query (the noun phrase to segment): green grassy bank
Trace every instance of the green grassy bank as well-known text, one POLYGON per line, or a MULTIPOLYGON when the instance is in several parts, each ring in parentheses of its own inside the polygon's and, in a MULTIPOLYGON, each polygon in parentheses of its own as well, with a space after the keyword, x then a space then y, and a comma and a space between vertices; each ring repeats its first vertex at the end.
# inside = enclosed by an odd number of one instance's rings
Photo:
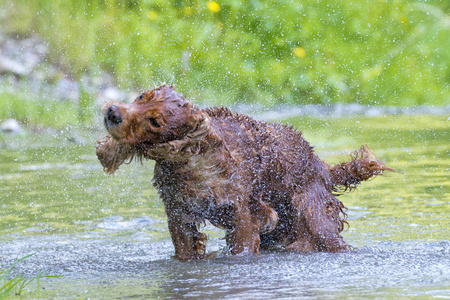
POLYGON ((305 104, 342 102, 381 105, 443 105, 450 99, 450 20, 448 13, 450 6, 447 1, 334 1, 240 0, 192 1, 174 0, 170 1, 152 0, 70 0, 66 1, 30 0, 0 0, 0 5, 5 12, 0 25, 10 33, 25 35, 37 33, 46 39, 51 50, 50 61, 78 77, 82 74, 94 74, 101 70, 113 73, 121 89, 144 89, 162 81, 173 83, 188 97, 210 98, 225 105, 238 101, 257 102, 268 104, 285 103, 305 104))

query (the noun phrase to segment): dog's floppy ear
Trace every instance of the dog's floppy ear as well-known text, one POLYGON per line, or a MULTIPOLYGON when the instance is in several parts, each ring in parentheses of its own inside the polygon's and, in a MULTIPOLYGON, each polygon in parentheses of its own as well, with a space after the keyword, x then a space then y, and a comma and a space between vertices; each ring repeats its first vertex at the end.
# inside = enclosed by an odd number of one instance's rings
POLYGON ((173 140, 166 143, 163 143, 151 148, 147 149, 144 156, 151 159, 160 158, 170 159, 173 161, 182 161, 200 153, 211 143, 211 139, 206 139, 206 137, 215 138, 211 133, 212 129, 211 124, 211 120, 207 114, 197 109, 193 109, 190 114, 187 121, 190 129, 186 135, 181 139, 173 140))
POLYGON ((96 152, 97 156, 104 169, 105 172, 109 174, 113 174, 119 167, 122 164, 127 161, 131 161, 136 153, 134 148, 126 144, 120 143, 113 139, 110 135, 106 135, 103 139, 97 139, 96 152))

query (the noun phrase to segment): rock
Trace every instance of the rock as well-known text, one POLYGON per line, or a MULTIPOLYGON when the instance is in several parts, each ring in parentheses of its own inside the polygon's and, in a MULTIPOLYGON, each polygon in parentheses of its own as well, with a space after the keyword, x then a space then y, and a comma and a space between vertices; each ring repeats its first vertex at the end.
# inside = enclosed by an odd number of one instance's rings
POLYGON ((78 101, 80 92, 80 88, 78 82, 69 79, 63 78, 57 82, 55 91, 55 95, 57 99, 68 100, 72 101, 76 103, 78 101))
POLYGON ((367 108, 366 106, 356 103, 352 103, 347 105, 348 106, 347 111, 349 111, 350 114, 355 114, 359 115, 364 113, 364 112, 367 108))
POLYGON ((44 62, 48 51, 46 46, 40 39, 31 37, 33 38, 21 39, 16 39, 6 38, 0 45, 0 74, 13 74, 17 76, 26 76, 30 74, 32 69, 41 63, 44 62))
POLYGON ((381 116, 386 114, 384 107, 371 107, 365 112, 365 116, 370 117, 374 117, 381 116))
POLYGON ((6 57, 0 57, 0 74, 6 74, 11 73, 15 75, 20 76, 28 75, 29 73, 29 69, 22 64, 14 60, 10 59, 6 57))
POLYGON ((66 139, 68 142, 76 144, 84 144, 86 143, 85 139, 77 135, 70 135, 72 136, 68 136, 66 139))
POLYGON ((22 129, 18 121, 14 119, 9 119, 5 121, 0 125, 0 128, 2 132, 16 134, 21 132, 22 130, 22 129))
POLYGON ((91 80, 94 87, 95 86, 97 89, 102 90, 103 90, 109 87, 114 86, 115 86, 115 82, 114 77, 110 74, 99 71, 94 76, 93 75, 91 80))

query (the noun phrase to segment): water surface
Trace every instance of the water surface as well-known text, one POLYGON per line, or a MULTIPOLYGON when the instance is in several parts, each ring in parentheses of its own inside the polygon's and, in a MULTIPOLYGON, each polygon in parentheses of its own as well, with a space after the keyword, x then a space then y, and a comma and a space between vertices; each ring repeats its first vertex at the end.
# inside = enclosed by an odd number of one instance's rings
MULTIPOLYGON (((355 251, 347 254, 267 252, 255 257, 231 257, 220 253, 216 258, 198 262, 179 262, 172 258, 173 250, 162 204, 151 184, 153 162, 135 163, 123 166, 114 176, 105 175, 95 156, 95 132, 74 133, 70 130, 32 133, 15 136, 3 135, 0 159, 0 269, 9 267, 16 258, 35 253, 18 265, 17 271, 30 276, 41 270, 43 274, 61 276, 41 279, 41 298, 144 298, 191 299, 320 298, 386 298, 404 296, 450 298, 450 232, 449 123, 448 116, 391 115, 371 118, 363 117, 314 119, 302 117, 285 120, 303 131, 305 138, 314 145, 321 158, 330 163, 336 163, 347 158, 349 152, 366 143, 391 167, 400 171, 366 182, 355 191, 340 198, 348 208, 350 227, 343 232, 345 240, 355 247, 355 251)), ((220 252, 224 245, 222 231, 206 224, 205 232, 210 236, 209 249, 220 252)), ((22 297, 33 298, 37 296, 32 286, 22 297)))

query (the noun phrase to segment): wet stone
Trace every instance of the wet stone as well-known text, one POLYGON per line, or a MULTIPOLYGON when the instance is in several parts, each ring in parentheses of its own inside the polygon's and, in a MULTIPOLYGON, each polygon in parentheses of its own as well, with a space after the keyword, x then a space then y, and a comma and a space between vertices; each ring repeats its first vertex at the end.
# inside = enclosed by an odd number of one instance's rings
POLYGON ((6 57, 0 57, 0 74, 6 74, 11 73, 15 75, 20 76, 28 75, 29 73, 29 69, 28 69, 22 64, 21 63, 6 57))
POLYGON ((2 132, 14 134, 20 133, 22 129, 18 121, 14 119, 9 119, 0 124, 0 128, 2 132))

